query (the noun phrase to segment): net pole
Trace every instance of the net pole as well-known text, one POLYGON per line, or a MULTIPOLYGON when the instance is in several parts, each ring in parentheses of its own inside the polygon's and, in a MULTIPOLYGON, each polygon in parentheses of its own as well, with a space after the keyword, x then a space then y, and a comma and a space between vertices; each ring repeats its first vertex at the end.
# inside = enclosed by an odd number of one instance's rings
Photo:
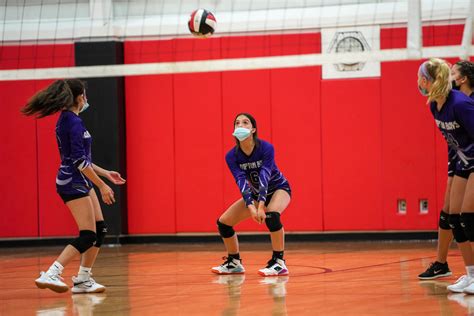
POLYGON ((407 43, 408 59, 420 59, 422 54, 421 50, 422 46, 422 30, 421 7, 421 0, 409 0, 408 3, 408 10, 407 33, 407 43))
POLYGON ((472 53, 471 51, 473 38, 473 30, 472 32, 473 27, 474 19, 473 21, 474 9, 474 0, 471 0, 469 10, 470 14, 467 16, 464 28, 462 42, 461 46, 462 48, 461 52, 462 52, 461 56, 459 56, 460 58, 465 60, 469 60, 472 53))

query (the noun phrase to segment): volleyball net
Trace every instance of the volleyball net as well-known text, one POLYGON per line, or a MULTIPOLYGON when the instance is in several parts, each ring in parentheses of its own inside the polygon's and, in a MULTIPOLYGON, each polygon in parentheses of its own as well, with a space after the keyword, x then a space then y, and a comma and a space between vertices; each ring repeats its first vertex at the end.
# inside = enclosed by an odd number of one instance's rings
MULTIPOLYGON (((473 54, 472 39, 474 0, 276 0, 235 0, 231 1, 191 0, 133 0, 0 0, 0 81, 66 78, 89 78, 222 71, 318 66, 328 67, 322 74, 327 78, 335 78, 342 74, 347 77, 376 76, 380 74, 376 65, 382 62, 424 59, 434 57, 469 59, 473 54), (156 61, 146 54, 160 53, 144 49, 134 54, 144 54, 134 62, 117 65, 46 67, 39 65, 20 67, 21 47, 56 45, 94 41, 150 42, 189 41, 210 41, 215 44, 204 45, 199 42, 184 47, 189 55, 197 54, 212 55, 216 49, 218 58, 181 60, 177 59, 156 61), (292 50, 292 54, 272 54, 228 56, 222 53, 225 41, 233 38, 282 37, 295 35, 305 38, 313 36, 318 37, 309 51, 304 40, 284 42, 285 50, 292 50), (189 32, 187 24, 191 12, 199 8, 204 8, 214 13, 217 23, 215 35, 208 39, 195 39, 189 32), (383 34, 396 38, 398 45, 386 45, 383 34), (437 27, 442 27, 444 31, 438 31, 435 37, 431 34, 431 43, 426 42, 427 34, 437 27), (12 47, 17 48, 18 54, 12 53, 12 47)), ((253 40, 241 40, 239 50, 252 50, 253 40)), ((52 65, 59 56, 51 53, 52 65)))

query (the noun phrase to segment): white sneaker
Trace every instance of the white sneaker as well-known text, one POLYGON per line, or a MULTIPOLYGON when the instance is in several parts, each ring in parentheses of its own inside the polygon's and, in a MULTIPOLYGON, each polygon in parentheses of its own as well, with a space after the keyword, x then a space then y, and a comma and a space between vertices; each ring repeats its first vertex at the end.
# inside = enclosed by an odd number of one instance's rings
POLYGON ((258 273, 263 276, 282 276, 290 274, 285 264, 285 260, 283 259, 276 259, 272 258, 272 259, 268 261, 267 266, 264 268, 259 270, 258 273))
POLYGON ((76 277, 72 277, 72 282, 73 280, 74 285, 71 290, 73 294, 88 293, 101 293, 105 291, 106 290, 105 286, 95 282, 95 280, 91 277, 84 281, 80 280, 76 277))
POLYGON ((463 293, 465 288, 469 286, 471 284, 471 280, 473 280, 466 275, 462 275, 454 284, 447 286, 447 288, 448 290, 455 293, 463 293))
POLYGON ((463 292, 467 294, 474 294, 474 280, 472 277, 471 280, 468 286, 464 288, 463 292))
POLYGON ((222 258, 227 261, 224 262, 224 263, 219 266, 215 267, 214 266, 211 270, 212 272, 218 274, 241 274, 245 272, 245 270, 242 264, 241 263, 242 259, 237 259, 225 257, 222 258))
POLYGON ((35 280, 36 286, 41 289, 43 289, 47 288, 58 293, 62 293, 68 291, 68 285, 63 282, 63 278, 58 274, 54 274, 47 272, 40 271, 40 277, 35 280))

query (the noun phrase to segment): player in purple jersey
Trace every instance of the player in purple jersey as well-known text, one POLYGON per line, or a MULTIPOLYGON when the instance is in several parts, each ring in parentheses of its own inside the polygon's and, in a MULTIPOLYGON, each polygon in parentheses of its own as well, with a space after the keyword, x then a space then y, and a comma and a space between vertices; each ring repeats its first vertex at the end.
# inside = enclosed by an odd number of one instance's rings
MULTIPOLYGON (((461 277, 453 284, 447 287, 451 292, 474 294, 474 253, 471 247, 471 243, 474 239, 474 178, 472 174, 474 170, 474 101, 463 93, 452 89, 450 79, 450 68, 444 60, 433 58, 421 64, 418 74, 418 87, 423 96, 427 96, 435 122, 450 147, 455 149, 458 157, 449 195, 449 209, 448 224, 462 254, 467 274, 461 277)), ((445 226, 445 221, 439 224, 445 226)))
POLYGON ((88 106, 85 85, 82 81, 75 79, 70 80, 57 80, 43 90, 36 93, 22 110, 25 115, 35 115, 40 118, 61 112, 56 125, 56 136, 61 159, 61 164, 58 171, 56 181, 57 192, 70 210, 80 231, 79 237, 75 239, 64 249, 56 260, 50 267, 47 272, 41 272, 39 278, 34 281, 40 289, 48 288, 56 292, 64 292, 68 290, 68 286, 63 281, 61 275, 65 266, 80 254, 81 262, 77 277, 73 277, 72 293, 96 293, 105 291, 105 287, 95 282, 91 275, 91 270, 107 231, 99 201, 92 184, 98 186, 103 201, 109 205, 115 202, 113 190, 98 176, 105 177, 114 184, 123 185, 125 181, 118 172, 106 170, 92 163, 91 156, 91 137, 79 116, 88 106))
POLYGON ((257 271, 262 276, 273 276, 288 275, 288 269, 283 258, 284 250, 284 230, 280 218, 281 213, 286 209, 290 202, 291 196, 291 190, 288 182, 276 166, 274 156, 274 149, 271 144, 257 137, 257 124, 253 116, 247 113, 239 113, 234 120, 234 135, 237 144, 226 155, 226 162, 235 179, 243 198, 238 199, 220 216, 217 222, 218 230, 224 242, 228 255, 225 262, 219 266, 213 267, 211 271, 218 274, 237 274, 246 272, 240 259, 238 239, 233 227, 242 221, 249 218, 260 224, 265 223, 270 232, 273 254, 266 267, 257 271))
POLYGON ((474 99, 474 91, 472 85, 474 82, 474 63, 464 60, 462 60, 457 62, 452 66, 451 71, 452 80, 453 88, 459 90, 468 96, 474 99))
MULTIPOLYGON (((418 278, 424 280, 437 278, 452 275, 447 262, 448 250, 453 239, 453 235, 448 223, 449 201, 451 186, 457 162, 457 158, 456 149, 448 147, 448 177, 444 201, 444 205, 441 211, 440 216, 438 232, 438 242, 437 257, 436 261, 431 263, 427 270, 419 275, 418 278)), ((474 99, 473 89, 471 83, 472 81, 474 84, 474 65, 472 62, 463 60, 455 63, 451 68, 452 88, 458 90, 474 99)))

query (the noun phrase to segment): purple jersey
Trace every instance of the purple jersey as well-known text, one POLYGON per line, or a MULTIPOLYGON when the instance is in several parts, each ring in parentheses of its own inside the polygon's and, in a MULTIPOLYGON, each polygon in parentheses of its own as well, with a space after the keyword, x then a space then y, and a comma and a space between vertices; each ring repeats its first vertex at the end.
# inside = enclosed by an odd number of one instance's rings
POLYGON ((443 107, 438 111, 436 106, 436 102, 431 102, 430 108, 435 120, 436 124, 447 142, 450 149, 448 152, 449 159, 457 158, 458 167, 462 170, 466 170, 474 167, 474 100, 457 90, 451 90, 443 107))
POLYGON ((56 181, 57 192, 64 194, 70 194, 87 193, 92 187, 91 181, 80 172, 92 163, 91 156, 91 145, 92 141, 91 136, 84 126, 82 119, 77 115, 70 111, 62 111, 56 125, 56 136, 61 160, 61 164, 58 171, 56 181))
MULTIPOLYGON (((457 153, 456 149, 451 147, 448 144, 448 176, 454 176, 454 172, 456 168, 457 161, 458 161, 457 157, 457 153)), ((474 99, 474 92, 472 93, 471 93, 469 97, 472 99, 474 99)))
POLYGON ((267 196, 272 194, 277 190, 281 188, 289 188, 289 183, 279 170, 275 163, 274 156, 274 149, 271 144, 260 139, 249 157, 240 148, 234 147, 226 154, 226 161, 229 168, 232 173, 241 192, 247 206, 253 203, 252 195, 258 195, 257 201, 266 201, 267 196))

